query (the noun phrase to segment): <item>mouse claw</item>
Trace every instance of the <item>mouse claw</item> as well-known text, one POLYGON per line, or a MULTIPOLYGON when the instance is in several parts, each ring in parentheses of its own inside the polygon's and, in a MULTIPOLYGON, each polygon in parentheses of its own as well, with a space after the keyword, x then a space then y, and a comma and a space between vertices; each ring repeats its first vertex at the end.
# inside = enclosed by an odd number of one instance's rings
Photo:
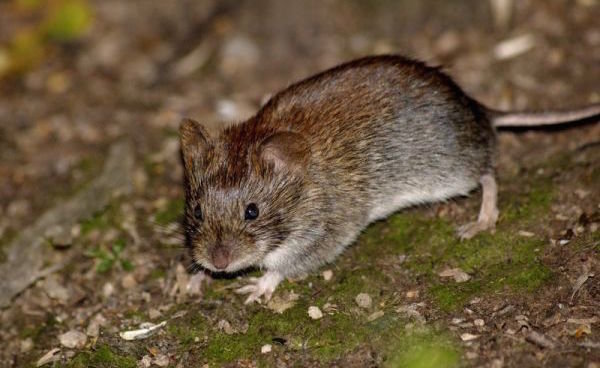
POLYGON ((264 296, 264 301, 266 302, 270 300, 274 291, 279 283, 284 279, 279 273, 269 271, 259 278, 252 277, 248 280, 251 284, 236 289, 235 292, 239 294, 250 294, 243 304, 250 304, 254 302, 261 303, 261 297, 264 296))

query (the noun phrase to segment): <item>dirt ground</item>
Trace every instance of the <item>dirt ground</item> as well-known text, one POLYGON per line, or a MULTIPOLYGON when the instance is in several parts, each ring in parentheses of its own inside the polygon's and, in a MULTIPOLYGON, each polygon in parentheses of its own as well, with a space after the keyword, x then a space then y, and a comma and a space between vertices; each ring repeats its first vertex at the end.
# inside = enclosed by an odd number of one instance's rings
POLYGON ((334 367, 600 367, 600 123, 561 128, 500 132, 498 165, 500 218, 496 232, 461 242, 455 238, 454 228, 476 217, 481 194, 404 211, 371 226, 335 263, 302 280, 284 281, 269 305, 243 305, 244 298, 232 292, 248 275, 216 279, 193 273, 182 245, 180 222, 183 206, 182 177, 177 132, 180 117, 189 116, 213 126, 242 120, 252 114, 270 94, 296 80, 343 61, 368 54, 399 53, 442 66, 470 94, 489 106, 502 109, 565 108, 600 102, 600 4, 597 0, 445 1, 433 0, 363 1, 150 1, 15 0, 0 2, 0 321, 0 366, 131 367, 169 366, 176 367, 334 367), (128 341, 121 333, 146 327, 145 322, 157 327, 149 337, 128 341))

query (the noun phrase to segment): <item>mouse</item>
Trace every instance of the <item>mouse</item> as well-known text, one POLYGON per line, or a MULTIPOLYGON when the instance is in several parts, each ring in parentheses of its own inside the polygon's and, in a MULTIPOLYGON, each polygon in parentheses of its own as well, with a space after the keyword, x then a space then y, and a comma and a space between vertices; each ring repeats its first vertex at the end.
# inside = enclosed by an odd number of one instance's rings
POLYGON ((209 272, 230 274, 249 268, 259 268, 264 273, 235 291, 247 295, 246 303, 268 301, 282 279, 301 277, 336 259, 370 223, 382 219, 403 208, 465 196, 481 186, 482 200, 477 220, 458 227, 457 234, 462 239, 468 239, 483 231, 494 229, 499 213, 497 206, 497 183, 495 178, 496 130, 503 127, 526 127, 600 119, 600 103, 573 110, 542 112, 504 112, 488 108, 469 96, 446 74, 439 68, 400 55, 382 55, 365 57, 339 65, 293 84, 274 95, 248 120, 225 127, 212 136, 204 125, 190 118, 184 118, 180 125, 180 145, 184 170, 185 204, 184 222, 185 243, 195 264, 209 272))

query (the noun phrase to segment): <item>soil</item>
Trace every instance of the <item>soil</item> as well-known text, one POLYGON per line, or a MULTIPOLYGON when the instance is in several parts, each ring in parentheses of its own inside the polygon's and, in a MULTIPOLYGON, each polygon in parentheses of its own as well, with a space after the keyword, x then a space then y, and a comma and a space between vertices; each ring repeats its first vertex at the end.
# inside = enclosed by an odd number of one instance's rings
MULTIPOLYGON (((0 309, 0 367, 31 367, 54 348, 45 366, 88 367, 219 367, 295 366, 302 367, 600 367, 600 123, 549 129, 505 131, 500 133, 498 166, 500 219, 496 230, 462 242, 456 239, 454 228, 476 217, 481 193, 439 204, 408 209, 370 226, 353 246, 334 263, 305 279, 284 281, 268 305, 247 305, 233 290, 260 271, 214 279, 194 272, 184 250, 180 225, 183 207, 182 174, 177 134, 180 117, 189 116, 213 126, 238 122, 251 115, 269 95, 298 79, 341 62, 367 54, 400 53, 442 66, 467 92, 485 104, 500 109, 565 108, 600 102, 600 4, 597 0, 557 1, 385 1, 126 1, 56 0, 49 3, 17 0, 0 2, 0 262, 23 271, 27 266, 35 281, 0 309), (76 217, 38 235, 39 247, 27 255, 37 262, 10 265, 11 247, 36 229, 43 215, 58 210, 69 219, 69 199, 82 197, 112 165, 104 165, 118 141, 133 147, 121 161, 135 160, 128 190, 94 198, 107 198, 99 210, 79 211, 76 217), (128 342, 119 333, 163 322, 151 336, 128 342), (493 4, 510 7, 506 17, 493 4)), ((20 272, 2 274, 7 285, 20 272)))

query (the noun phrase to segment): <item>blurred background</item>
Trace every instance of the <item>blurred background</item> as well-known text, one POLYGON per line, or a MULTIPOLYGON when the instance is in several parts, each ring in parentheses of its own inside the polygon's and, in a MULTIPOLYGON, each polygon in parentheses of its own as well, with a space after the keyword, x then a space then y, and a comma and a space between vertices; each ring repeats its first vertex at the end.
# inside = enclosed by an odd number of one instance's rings
MULTIPOLYGON (((37 360, 52 343, 38 343, 31 326, 47 321, 48 314, 72 321, 77 312, 83 324, 111 294, 157 279, 157 291, 175 287, 181 240, 176 223, 183 207, 182 177, 177 136, 179 120, 185 115, 211 125, 241 121, 254 113, 270 94, 301 78, 344 61, 369 54, 398 53, 441 66, 472 96, 490 106, 501 109, 537 109, 579 106, 600 101, 600 2, 596 0, 375 0, 237 1, 1 0, 0 5, 0 260, 5 262, 2 277, 12 278, 8 258, 30 265, 30 281, 4 290, 11 308, 2 312, 2 362, 9 366, 37 360), (110 183, 130 194, 128 201, 117 203, 100 195, 76 196, 104 173, 112 152, 117 158, 113 172, 131 177, 132 185, 110 183), (50 217, 67 213, 64 225, 48 218, 43 234, 47 242, 36 248, 35 254, 14 253, 12 249, 24 232, 40 235, 36 223, 46 213, 50 217), (61 273, 40 283, 40 272, 49 264, 60 264, 61 273), (72 207, 63 206, 71 200, 81 205, 81 211, 68 216, 72 207), (112 149, 116 141, 129 141, 128 148, 112 149), (36 280, 35 288, 22 291, 36 280)), ((591 126, 560 134, 532 132, 516 136, 509 132, 501 137, 501 169, 511 175, 562 150, 573 148, 598 139, 598 127, 591 126)), ((139 302, 153 289, 148 286, 126 301, 112 301, 115 311, 139 302)), ((66 328, 47 327, 44 334, 66 328)))

